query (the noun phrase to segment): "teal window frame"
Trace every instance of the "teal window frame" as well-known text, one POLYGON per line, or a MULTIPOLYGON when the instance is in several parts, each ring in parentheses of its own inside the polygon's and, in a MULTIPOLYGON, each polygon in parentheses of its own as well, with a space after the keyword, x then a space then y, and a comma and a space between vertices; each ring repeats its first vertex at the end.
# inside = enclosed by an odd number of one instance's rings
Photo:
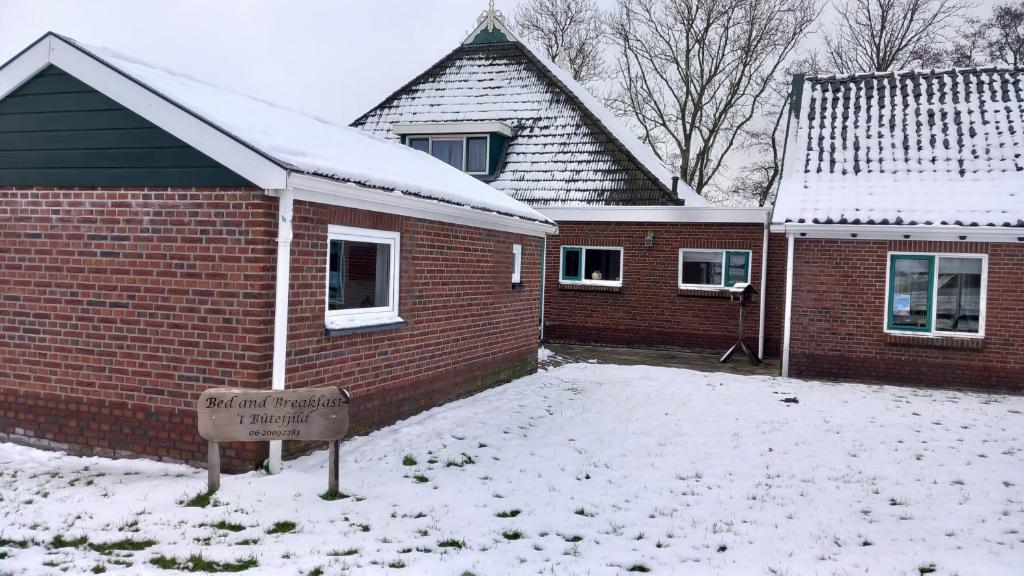
POLYGON ((887 268, 884 330, 891 333, 960 338, 983 338, 985 334, 987 299, 987 287, 988 255, 979 253, 933 253, 889 252, 887 256, 887 268), (940 260, 945 258, 968 259, 977 259, 981 261, 981 288, 979 298, 978 332, 954 332, 935 329, 936 302, 938 287, 937 282, 940 260), (902 326, 893 324, 893 310, 895 295, 895 264, 898 259, 925 260, 929 262, 929 275, 926 326, 902 326))
POLYGON ((618 287, 622 286, 624 274, 624 249, 620 246, 605 246, 572 245, 561 247, 561 254, 559 270, 559 283, 568 283, 618 287), (619 252, 619 280, 593 280, 585 276, 586 256, 587 250, 615 251, 619 252), (570 252, 578 253, 579 263, 579 274, 574 276, 566 276, 565 271, 566 255, 570 252))
POLYGON ((737 250, 698 248, 680 248, 678 255, 678 289, 709 290, 733 288, 738 283, 751 283, 751 272, 752 250, 737 250), (685 252, 722 253, 722 284, 688 284, 683 282, 683 256, 685 252), (730 273, 729 260, 732 255, 741 255, 745 257, 744 272, 744 279, 734 279, 730 273))

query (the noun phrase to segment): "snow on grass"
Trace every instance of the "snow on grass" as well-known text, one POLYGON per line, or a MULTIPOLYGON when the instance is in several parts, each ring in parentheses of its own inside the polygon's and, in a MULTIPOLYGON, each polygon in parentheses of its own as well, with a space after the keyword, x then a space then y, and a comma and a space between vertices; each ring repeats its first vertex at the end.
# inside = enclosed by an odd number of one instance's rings
POLYGON ((661 368, 573 364, 543 372, 422 414, 370 435, 349 440, 342 446, 342 498, 325 501, 326 458, 323 452, 287 463, 283 474, 226 476, 206 507, 183 506, 205 490, 205 471, 180 465, 74 457, 0 443, 0 574, 96 573, 173 575, 178 570, 245 570, 247 574, 596 574, 635 572, 717 574, 923 574, 1019 574, 1024 556, 1024 398, 856 385, 837 385, 661 368))

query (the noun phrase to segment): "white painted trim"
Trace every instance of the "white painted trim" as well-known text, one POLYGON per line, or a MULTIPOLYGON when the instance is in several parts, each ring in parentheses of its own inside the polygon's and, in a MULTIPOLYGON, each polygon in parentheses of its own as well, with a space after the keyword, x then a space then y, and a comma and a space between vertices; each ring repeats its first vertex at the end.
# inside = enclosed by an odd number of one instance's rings
POLYGON ((41 71, 49 64, 50 40, 53 37, 49 35, 42 38, 12 60, 0 70, 0 99, 5 97, 41 71))
POLYGON ((789 365, 792 317, 793 284, 794 276, 794 252, 795 238, 793 234, 787 235, 787 257, 785 302, 784 323, 784 333, 782 357, 781 377, 789 377, 789 365))
POLYGON ((615 287, 622 287, 624 276, 624 251, 623 247, 617 246, 596 246, 568 244, 559 247, 559 283, 567 285, 589 285, 615 287), (620 257, 620 277, 618 281, 608 280, 595 280, 586 277, 584 268, 586 255, 586 250, 615 250, 619 251, 620 257), (580 264, 581 280, 567 280, 563 278, 564 267, 563 266, 562 258, 567 248, 572 249, 576 248, 581 249, 580 264))
POLYGON ((328 225, 327 234, 328 249, 325 258, 324 298, 325 326, 329 329, 341 329, 392 323, 401 321, 399 314, 400 253, 401 237, 400 232, 332 225, 328 225), (330 283, 330 242, 336 240, 381 244, 389 246, 390 252, 388 266, 388 305, 369 308, 358 308, 331 310, 329 301, 330 283))
MULTIPOLYGON (((286 188, 287 170, 209 123, 188 112, 184 108, 143 85, 100 59, 55 36, 50 36, 48 61, 56 66, 193 147, 265 190, 286 188)), ((27 73, 32 67, 15 67, 27 73)))
POLYGON ((435 135, 496 133, 510 138, 513 133, 512 129, 508 124, 498 121, 483 121, 478 122, 432 123, 397 123, 392 125, 392 130, 394 134, 406 136, 426 135, 435 135))
POLYGON ((683 206, 631 206, 627 207, 607 206, 586 206, 574 207, 552 206, 534 206, 536 210, 556 222, 578 221, 587 222, 653 222, 676 223, 740 223, 763 224, 770 209, 762 208, 687 207, 683 206))
POLYGON ((289 177, 289 185, 295 192, 296 199, 326 204, 400 215, 534 236, 542 236, 556 232, 557 228, 553 223, 540 222, 489 212, 479 209, 388 191, 369 188, 350 183, 336 181, 311 175, 292 173, 289 177))
POLYGON ((749 283, 752 275, 752 250, 746 249, 731 249, 725 248, 719 249, 697 248, 690 248, 682 247, 678 249, 677 266, 677 288, 685 290, 729 290, 732 288, 725 286, 725 282, 728 275, 727 268, 726 256, 728 252, 743 252, 747 254, 747 275, 745 283, 749 283), (683 252, 722 253, 722 284, 718 285, 702 284, 684 284, 682 280, 683 270, 683 252))
POLYGON ((988 254, 968 253, 889 251, 886 256, 885 268, 886 272, 885 277, 884 310, 882 322, 883 332, 887 334, 924 338, 948 338, 981 339, 985 338, 985 331, 987 312, 987 292, 988 254), (938 274, 939 260, 943 258, 967 258, 978 259, 982 260, 981 279, 981 287, 979 297, 979 317, 977 333, 964 333, 940 331, 935 329, 936 321, 938 294, 938 274), (929 256, 934 257, 935 267, 932 271, 933 277, 930 281, 932 288, 931 300, 932 304, 930 324, 931 328, 928 332, 908 330, 894 330, 889 328, 891 274, 892 256, 929 256))
POLYGON ((513 244, 512 248, 513 258, 512 281, 513 284, 517 284, 521 283, 521 273, 522 251, 522 244, 513 244))
MULTIPOLYGON (((281 190, 279 194, 279 203, 277 249, 275 283, 275 308, 272 357, 272 378, 271 389, 284 391, 286 383, 287 341, 288 336, 290 269, 290 246, 293 236, 292 226, 294 194, 289 190, 281 190)), ((268 473, 277 474, 281 469, 281 440, 270 441, 268 460, 268 473)))
POLYGON ((899 225, 804 224, 772 224, 771 229, 773 233, 798 234, 802 237, 828 239, 902 240, 919 240, 1011 243, 1024 242, 1024 228, 995 227, 983 226, 899 225))
POLYGON ((759 308, 758 352, 758 357, 764 360, 765 329, 767 274, 769 243, 769 216, 767 215, 764 223, 763 240, 761 259, 761 270, 759 308))

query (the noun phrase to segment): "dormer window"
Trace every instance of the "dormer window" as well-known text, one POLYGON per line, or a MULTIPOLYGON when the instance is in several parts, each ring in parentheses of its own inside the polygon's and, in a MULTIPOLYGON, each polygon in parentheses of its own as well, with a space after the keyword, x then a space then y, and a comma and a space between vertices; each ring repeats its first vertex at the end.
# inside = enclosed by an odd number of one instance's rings
POLYGON ((501 122, 488 121, 484 122, 401 124, 393 125, 393 131, 402 137, 402 141, 411 147, 429 154, 442 161, 471 175, 486 176, 494 173, 503 149, 512 134, 511 127, 501 122))

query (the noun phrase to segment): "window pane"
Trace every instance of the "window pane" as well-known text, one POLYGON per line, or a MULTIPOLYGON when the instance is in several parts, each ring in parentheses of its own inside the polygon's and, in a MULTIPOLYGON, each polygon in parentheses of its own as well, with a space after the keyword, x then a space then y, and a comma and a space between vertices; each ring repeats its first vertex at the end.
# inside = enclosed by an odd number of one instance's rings
POLYGON ((929 316, 928 306, 929 302, 929 286, 931 259, 894 257, 892 270, 893 276, 893 283, 891 299, 891 325, 895 327, 914 328, 927 328, 929 316))
POLYGON ((429 140, 425 138, 409 138, 408 141, 409 146, 417 150, 424 152, 429 152, 429 140))
POLYGON ((472 137, 466 140, 466 172, 482 173, 487 172, 487 137, 472 137))
POLYGON ((748 264, 749 254, 742 252, 727 252, 727 259, 728 265, 727 276, 728 280, 726 286, 732 286, 737 283, 749 281, 748 274, 749 267, 748 264))
POLYGON ((683 251, 683 259, 682 284, 711 285, 719 286, 723 285, 722 278, 723 273, 722 266, 723 252, 703 252, 683 251))
POLYGON ((581 265, 580 259, 581 253, 581 249, 570 249, 563 249, 562 268, 562 278, 568 280, 579 280, 581 277, 580 269, 581 265))
POLYGON ((463 140, 433 140, 431 147, 431 154, 435 157, 461 170, 463 169, 463 140))
POLYGON ((389 306, 390 256, 390 245, 370 242, 361 242, 346 240, 331 240, 330 245, 330 261, 328 295, 328 310, 333 310, 384 307, 389 306))
POLYGON ((949 258, 941 257, 938 262, 937 293, 935 330, 952 332, 975 333, 979 332, 981 288, 982 260, 977 258, 949 258))
POLYGON ((620 266, 621 254, 619 250, 597 249, 585 249, 585 280, 621 281, 620 266))

